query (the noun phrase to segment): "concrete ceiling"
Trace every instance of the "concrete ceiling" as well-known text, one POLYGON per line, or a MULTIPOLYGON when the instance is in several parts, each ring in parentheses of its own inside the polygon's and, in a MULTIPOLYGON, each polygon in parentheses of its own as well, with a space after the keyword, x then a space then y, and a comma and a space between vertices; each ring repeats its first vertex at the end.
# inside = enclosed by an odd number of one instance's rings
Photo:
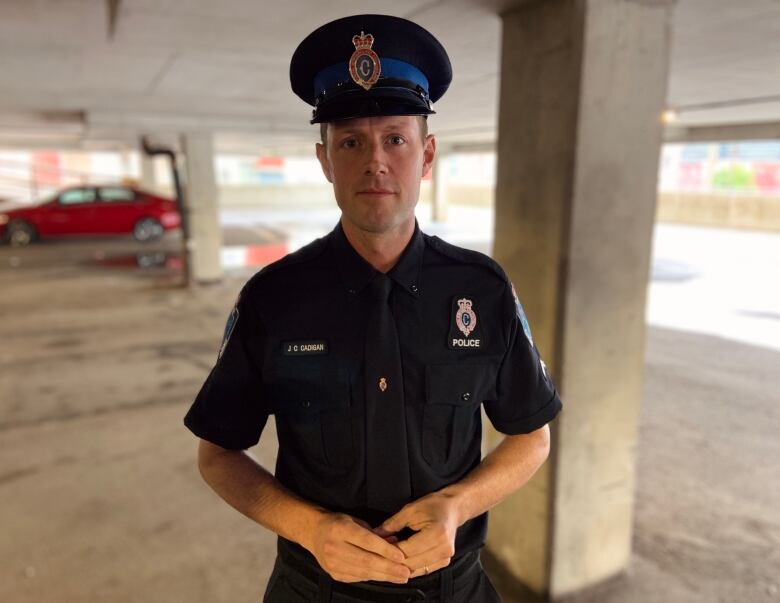
MULTIPOLYGON (((0 147, 110 148, 135 143, 144 132, 165 143, 182 131, 213 130, 222 151, 295 153, 317 136, 307 121, 311 109, 289 91, 288 61, 297 43, 310 31, 332 18, 367 11, 410 17, 433 32, 449 51, 456 76, 449 92, 438 104, 430 124, 441 140, 454 144, 488 145, 495 139, 501 24, 499 14, 512 0, 353 1, 169 0, 2 0, 0 12, 0 147)), ((672 59, 668 104, 679 111, 677 126, 780 122, 780 0, 678 0, 674 13, 672 59)))

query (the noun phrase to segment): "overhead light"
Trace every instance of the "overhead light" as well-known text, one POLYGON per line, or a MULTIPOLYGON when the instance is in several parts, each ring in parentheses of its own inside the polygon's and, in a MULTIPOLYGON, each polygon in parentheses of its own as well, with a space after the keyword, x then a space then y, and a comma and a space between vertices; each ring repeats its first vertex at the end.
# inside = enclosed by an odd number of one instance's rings
POLYGON ((661 121, 665 124, 669 124, 673 123, 677 120, 678 116, 677 112, 673 109, 666 109, 661 116, 661 121))

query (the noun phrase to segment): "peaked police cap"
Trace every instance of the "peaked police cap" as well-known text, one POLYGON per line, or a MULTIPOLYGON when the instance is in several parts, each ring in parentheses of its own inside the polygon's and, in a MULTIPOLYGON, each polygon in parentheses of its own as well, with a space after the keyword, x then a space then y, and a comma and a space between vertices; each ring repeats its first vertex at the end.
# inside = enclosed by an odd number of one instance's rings
POLYGON ((422 27, 406 19, 384 15, 365 14, 346 17, 325 24, 306 37, 294 52, 290 66, 290 78, 293 91, 303 100, 314 108, 311 124, 361 117, 388 115, 426 115, 434 113, 431 107, 446 91, 452 79, 451 64, 444 48, 435 37, 422 27))

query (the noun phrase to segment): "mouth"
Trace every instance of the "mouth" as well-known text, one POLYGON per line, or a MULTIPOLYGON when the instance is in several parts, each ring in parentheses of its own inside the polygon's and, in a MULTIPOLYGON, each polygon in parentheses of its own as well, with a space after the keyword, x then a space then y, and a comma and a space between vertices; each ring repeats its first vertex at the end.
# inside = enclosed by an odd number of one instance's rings
POLYGON ((395 194, 394 191, 388 189, 374 188, 368 188, 357 191, 357 194, 361 195, 372 196, 380 196, 391 195, 395 194))

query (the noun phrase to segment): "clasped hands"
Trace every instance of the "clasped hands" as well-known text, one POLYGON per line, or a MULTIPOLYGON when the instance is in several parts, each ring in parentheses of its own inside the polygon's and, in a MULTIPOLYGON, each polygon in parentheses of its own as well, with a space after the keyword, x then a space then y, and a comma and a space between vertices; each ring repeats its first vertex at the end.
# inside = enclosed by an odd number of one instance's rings
POLYGON ((313 537, 310 550, 321 566, 333 579, 343 582, 357 582, 369 580, 382 581, 404 584, 411 578, 421 576, 447 566, 454 554, 455 535, 460 523, 455 498, 437 491, 404 506, 401 510, 378 527, 372 528, 365 522, 345 514, 326 512, 313 537), (417 533, 406 540, 399 541, 396 534, 405 528, 409 528, 417 533))

